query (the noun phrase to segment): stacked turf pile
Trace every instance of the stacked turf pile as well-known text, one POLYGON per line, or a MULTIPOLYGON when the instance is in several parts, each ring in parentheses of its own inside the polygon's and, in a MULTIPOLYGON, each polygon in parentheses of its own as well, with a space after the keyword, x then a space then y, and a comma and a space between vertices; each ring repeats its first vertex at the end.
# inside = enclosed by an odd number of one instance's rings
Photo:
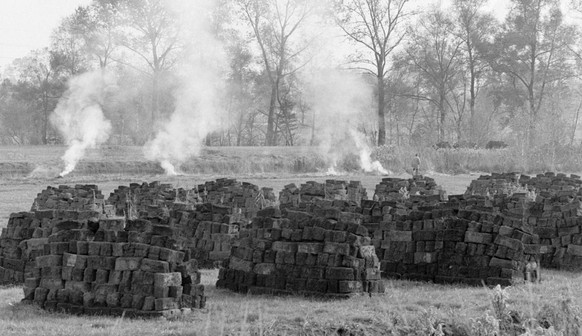
POLYGON ((275 197, 272 188, 260 188, 253 184, 246 182, 239 182, 234 179, 221 178, 214 181, 209 181, 198 186, 198 191, 201 196, 201 200, 205 203, 219 204, 233 209, 233 213, 241 212, 246 218, 250 219, 254 217, 259 210, 272 205, 275 203, 275 197))
POLYGON ((74 220, 85 224, 111 214, 113 209, 105 204, 100 190, 94 185, 78 185, 71 187, 62 185, 56 188, 50 186, 37 195, 31 211, 11 214, 6 228, 2 229, 0 236, 0 284, 11 283, 22 283, 30 274, 35 264, 35 258, 43 252, 43 248, 56 225, 63 221, 74 220))
POLYGON ((21 283, 24 281, 25 273, 29 273, 34 265, 34 259, 43 249, 42 245, 46 242, 46 238, 42 238, 42 233, 37 228, 40 224, 40 220, 36 218, 34 213, 30 212, 12 213, 6 228, 2 229, 0 236, 0 284, 21 283), (33 239, 35 236, 35 229, 38 237, 33 239), (27 240, 30 244, 22 243, 27 240), (32 243, 37 241, 37 244, 32 243))
POLYGON ((544 174, 539 174, 534 177, 530 177, 526 175, 522 175, 519 181, 522 186, 526 186, 531 189, 535 189, 536 192, 542 194, 547 192, 546 196, 552 195, 553 196, 570 196, 573 192, 577 193, 582 186, 582 181, 578 175, 571 174, 570 176, 560 173, 548 172, 544 174))
POLYGON ((200 185, 192 190, 176 189, 169 184, 162 184, 158 182, 138 184, 132 184, 128 187, 121 186, 110 195, 109 202, 114 204, 118 214, 126 214, 130 218, 144 220, 156 225, 166 225, 174 229, 174 239, 181 241, 184 248, 195 258, 199 261, 201 267, 212 267, 217 263, 229 258, 231 241, 238 236, 239 227, 248 225, 250 219, 258 210, 275 202, 273 191, 268 188, 262 188, 246 182, 241 183, 233 179, 218 179, 200 185))
POLYGON ((498 213, 505 204, 505 194, 496 194, 493 196, 489 196, 474 194, 463 194, 459 195, 448 195, 448 202, 441 204, 444 207, 448 207, 457 210, 475 210, 483 212, 498 213))
POLYGON ((410 209, 414 206, 432 204, 437 204, 446 198, 445 192, 441 187, 437 185, 433 178, 417 175, 410 179, 390 178, 383 178, 381 182, 376 187, 374 196, 374 200, 382 201, 405 202, 410 209))
POLYGON ((228 259, 230 254, 232 240, 238 238, 239 228, 248 221, 242 214, 231 214, 231 209, 224 206, 207 203, 196 205, 195 209, 190 211, 180 210, 175 210, 170 213, 171 216, 167 224, 174 228, 174 233, 175 239, 179 241, 183 249, 188 251, 193 259, 198 260, 200 267, 206 268, 215 266, 216 264, 228 259))
POLYGON ((199 284, 200 278, 196 261, 188 258, 174 238, 172 228, 142 220, 130 221, 124 229, 122 221, 99 221, 96 232, 82 222, 72 220, 62 222, 56 225, 44 248, 44 255, 37 257, 33 277, 27 278, 24 285, 25 301, 33 302, 48 310, 56 310, 79 314, 120 315, 131 316, 172 316, 189 312, 191 308, 201 308, 205 305, 204 287, 199 284))
POLYGON ((205 268, 212 267, 229 258, 231 241, 237 237, 240 226, 248 221, 242 214, 232 214, 232 208, 221 205, 205 203, 203 204, 191 204, 189 209, 178 209, 168 210, 165 206, 159 207, 149 206, 147 211, 140 212, 140 218, 132 221, 132 223, 140 223, 145 227, 151 227, 155 226, 167 228, 167 238, 173 241, 192 258, 198 260, 199 266, 205 268))
POLYGON ((510 194, 520 188, 534 191, 539 194, 545 194, 545 197, 552 196, 568 196, 579 191, 582 186, 582 181, 578 175, 571 174, 570 177, 562 173, 548 172, 534 176, 523 175, 518 173, 507 173, 487 175, 481 175, 477 180, 473 180, 465 193, 469 195, 505 195, 510 194))
POLYGON ((208 203, 219 205, 229 208, 231 213, 241 213, 248 218, 252 218, 256 211, 274 203, 275 197, 271 188, 262 188, 246 182, 239 182, 234 179, 223 179, 206 182, 192 189, 175 188, 171 185, 157 182, 137 184, 132 182, 129 187, 120 185, 110 196, 107 202, 115 206, 117 215, 127 215, 130 211, 133 218, 161 216, 166 218, 170 210, 192 210, 195 204, 208 203), (167 210, 164 215, 162 209, 167 210), (133 210, 128 210, 129 206, 133 210))
POLYGON ((409 184, 408 180, 399 178, 383 178, 381 182, 376 187, 374 196, 374 200, 381 201, 402 201, 406 196, 408 192, 409 184))
MULTIPOLYGON (((425 195, 420 195, 419 201, 412 202, 405 194, 412 190, 419 195, 418 185, 407 180, 394 179, 384 179, 376 194, 390 201, 361 201, 360 207, 354 207, 348 202, 332 201, 314 197, 306 201, 301 200, 292 209, 315 214, 322 208, 358 213, 358 220, 370 234, 377 254, 382 260, 382 270, 387 277, 399 277, 440 282, 461 282, 477 285, 482 283, 507 285, 518 280, 523 281, 526 264, 537 261, 539 239, 523 221, 526 203, 525 194, 505 195, 491 197, 464 195, 454 197, 448 202, 441 202, 442 191, 433 184, 425 188, 425 195), (397 190, 402 188, 404 192, 395 197, 388 190, 397 190)), ((249 269, 248 259, 240 258, 233 254, 235 265, 230 269, 249 269)), ((231 271, 230 276, 236 278, 237 273, 231 271)), ((286 187, 290 192, 293 187, 286 187)))
POLYGON ((293 293, 322 295, 336 297, 341 297, 364 292, 372 293, 384 291, 378 268, 379 264, 365 226, 360 225, 362 214, 343 212, 336 208, 325 208, 317 207, 311 212, 306 212, 286 209, 282 215, 278 209, 272 208, 261 211, 253 221, 251 229, 241 231, 239 240, 235 241, 228 266, 220 270, 217 286, 244 293, 263 294, 288 294, 293 293))
POLYGON ((239 225, 227 224, 216 222, 203 221, 199 223, 192 239, 189 240, 185 247, 191 251, 192 257, 200 261, 201 267, 208 268, 216 266, 229 258, 231 249, 232 242, 238 237, 239 229, 239 225))
POLYGON ((301 203, 310 203, 316 200, 339 200, 337 201, 345 200, 359 206, 362 200, 367 200, 367 193, 359 181, 351 181, 331 180, 325 180, 325 183, 320 183, 313 181, 309 181, 303 184, 299 188, 293 183, 285 186, 279 195, 279 202, 282 209, 287 208, 294 208, 300 206, 301 203))
POLYGON ((94 211, 103 212, 103 210, 105 203, 103 195, 96 185, 76 185, 73 187, 65 185, 61 185, 55 188, 50 186, 37 195, 34 201, 32 210, 41 210, 50 209, 76 211, 94 211))
POLYGON ((113 205, 118 216, 127 216, 131 218, 137 218, 141 216, 146 216, 153 217, 152 211, 158 212, 162 209, 172 209, 177 208, 186 209, 191 208, 192 205, 200 202, 200 198, 196 189, 191 190, 180 188, 176 189, 170 184, 161 183, 157 181, 149 183, 145 182, 141 184, 136 183, 132 183, 128 186, 120 186, 111 193, 106 203, 113 205))
MULTIPOLYGON (((537 196, 534 202, 529 203, 527 211, 524 215, 527 222, 534 227, 534 232, 539 235, 540 239, 541 264, 545 267, 550 267, 582 270, 582 205, 581 198, 576 190, 566 190, 557 188, 552 192, 542 191, 537 196)), ((561 188, 564 186, 557 186, 561 188)))
MULTIPOLYGON (((549 172, 532 177, 513 173, 507 174, 495 174, 491 176, 482 176, 471 184, 466 193, 477 193, 475 186, 477 181, 506 181, 514 187, 499 188, 496 193, 490 194, 493 188, 489 186, 489 194, 495 197, 486 197, 487 201, 493 204, 495 211, 504 211, 511 214, 519 220, 526 222, 540 238, 539 252, 541 265, 547 267, 569 269, 582 269, 582 213, 581 190, 582 181, 579 176, 573 174, 569 176, 559 173, 549 172), (521 203, 513 207, 505 205, 506 194, 519 188, 527 191, 521 194, 512 194, 513 199, 521 195, 521 203)), ((486 190, 482 188, 481 193, 486 190)))
POLYGON ((482 175, 477 179, 472 181, 465 193, 467 195, 506 195, 520 186, 520 174, 516 173, 494 173, 490 175, 482 175))
POLYGON ((539 247, 539 238, 517 213, 524 210, 522 198, 518 195, 508 200, 503 213, 499 214, 478 209, 457 210, 446 206, 425 207, 419 210, 412 211, 408 214, 398 213, 398 209, 386 204, 378 204, 387 220, 382 222, 373 232, 373 243, 377 247, 376 251, 381 260, 381 268, 385 276, 447 283, 460 282, 475 285, 483 283, 490 285, 500 284, 508 285, 516 281, 523 281, 525 268, 528 262, 534 262, 538 259, 539 247))

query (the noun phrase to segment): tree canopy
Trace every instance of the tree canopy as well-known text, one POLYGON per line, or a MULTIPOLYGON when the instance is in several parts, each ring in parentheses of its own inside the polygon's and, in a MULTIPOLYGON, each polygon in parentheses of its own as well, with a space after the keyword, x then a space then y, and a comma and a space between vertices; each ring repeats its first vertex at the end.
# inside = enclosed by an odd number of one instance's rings
MULTIPOLYGON (((354 116, 351 127, 363 133, 370 144, 431 146, 439 142, 484 144, 491 140, 499 140, 529 148, 549 143, 569 145, 580 143, 578 123, 582 98, 580 33, 578 24, 582 17, 581 1, 569 1, 570 14, 563 13, 564 3, 558 0, 510 0, 507 15, 501 19, 488 12, 489 0, 454 0, 446 5, 420 7, 411 0, 331 0, 324 2, 301 0, 216 0, 205 15, 210 23, 209 31, 222 46, 227 60, 221 81, 223 96, 220 108, 226 111, 225 125, 206 136, 206 144, 237 146, 314 145, 322 142, 321 124, 322 106, 334 100, 340 92, 355 102, 360 89, 346 90, 347 83, 333 83, 343 76, 325 76, 327 82, 319 80, 317 86, 312 85, 317 71, 347 73, 370 92, 365 103, 350 105, 354 116), (321 92, 310 92, 312 87, 325 87, 321 92)), ((0 76, 0 142, 7 144, 44 144, 63 141, 47 120, 66 90, 68 80, 88 71, 110 71, 117 75, 119 84, 102 107, 106 117, 113 122, 111 143, 143 145, 174 112, 178 82, 188 53, 196 52, 196 48, 185 48, 194 34, 181 25, 182 15, 169 0, 94 0, 87 5, 79 7, 54 28, 50 45, 12 62, 0 76)), ((346 115, 338 110, 335 120, 327 120, 324 126, 332 127, 346 115)))

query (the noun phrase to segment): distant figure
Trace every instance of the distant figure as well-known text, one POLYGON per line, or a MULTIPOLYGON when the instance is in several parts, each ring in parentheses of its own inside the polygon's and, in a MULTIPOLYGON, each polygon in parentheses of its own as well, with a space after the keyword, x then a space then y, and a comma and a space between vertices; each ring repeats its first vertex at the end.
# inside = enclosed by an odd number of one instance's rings
POLYGON ((532 282, 536 283, 541 282, 541 278, 540 269, 538 262, 536 260, 532 260, 528 262, 527 263, 524 272, 524 280, 527 282, 532 282))
POLYGON ((414 158, 413 159, 412 164, 413 172, 413 176, 418 175, 419 175, 419 169, 421 161, 419 155, 420 154, 416 154, 414 158))

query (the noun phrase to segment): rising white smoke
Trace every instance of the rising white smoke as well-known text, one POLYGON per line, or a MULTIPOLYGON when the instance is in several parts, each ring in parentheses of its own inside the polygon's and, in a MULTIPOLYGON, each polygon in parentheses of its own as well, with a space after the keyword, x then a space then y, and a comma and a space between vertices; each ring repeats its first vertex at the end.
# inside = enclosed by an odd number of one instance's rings
POLYGON ((326 70, 310 71, 310 75, 305 75, 304 80, 307 86, 307 100, 311 107, 315 116, 315 127, 319 152, 325 160, 328 168, 327 175, 338 175, 338 162, 347 155, 358 153, 360 168, 366 172, 378 172, 382 174, 389 174, 379 162, 371 160, 371 149, 364 136, 358 129, 362 122, 366 120, 375 120, 372 107, 373 95, 371 86, 365 82, 363 75, 334 69, 326 70))
POLYGON ((69 80, 67 93, 60 100, 55 110, 50 117, 50 121, 59 131, 69 146, 62 158, 65 166, 59 176, 65 176, 74 170, 77 164, 83 157, 87 149, 94 148, 108 140, 112 127, 110 121, 106 119, 101 108, 108 91, 115 87, 115 77, 99 70, 82 74, 69 80))
POLYGON ((219 129, 223 124, 222 116, 224 115, 220 102, 224 70, 228 68, 222 45, 210 34, 210 14, 214 5, 214 1, 196 0, 198 1, 169 1, 168 4, 179 16, 180 31, 184 34, 181 39, 187 43, 184 55, 185 59, 183 63, 179 65, 178 77, 179 87, 175 92, 176 108, 168 121, 157 133, 154 139, 148 142, 144 148, 144 153, 147 159, 159 162, 167 175, 174 175, 178 173, 177 167, 191 157, 199 155, 205 138, 208 134, 219 129))
POLYGON ((371 157, 372 151, 371 147, 366 140, 364 134, 353 129, 351 129, 350 134, 355 143, 357 149, 359 154, 360 166, 363 171, 370 173, 378 173, 384 175, 390 174, 390 172, 384 168, 378 160, 372 161, 371 157))

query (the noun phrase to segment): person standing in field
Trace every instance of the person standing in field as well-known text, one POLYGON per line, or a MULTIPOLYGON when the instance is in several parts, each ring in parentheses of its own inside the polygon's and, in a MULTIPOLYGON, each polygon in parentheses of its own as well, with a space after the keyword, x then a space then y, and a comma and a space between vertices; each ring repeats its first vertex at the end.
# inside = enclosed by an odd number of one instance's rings
POLYGON ((412 164, 413 172, 413 176, 418 175, 419 175, 419 169, 421 161, 418 152, 413 159, 412 164))

